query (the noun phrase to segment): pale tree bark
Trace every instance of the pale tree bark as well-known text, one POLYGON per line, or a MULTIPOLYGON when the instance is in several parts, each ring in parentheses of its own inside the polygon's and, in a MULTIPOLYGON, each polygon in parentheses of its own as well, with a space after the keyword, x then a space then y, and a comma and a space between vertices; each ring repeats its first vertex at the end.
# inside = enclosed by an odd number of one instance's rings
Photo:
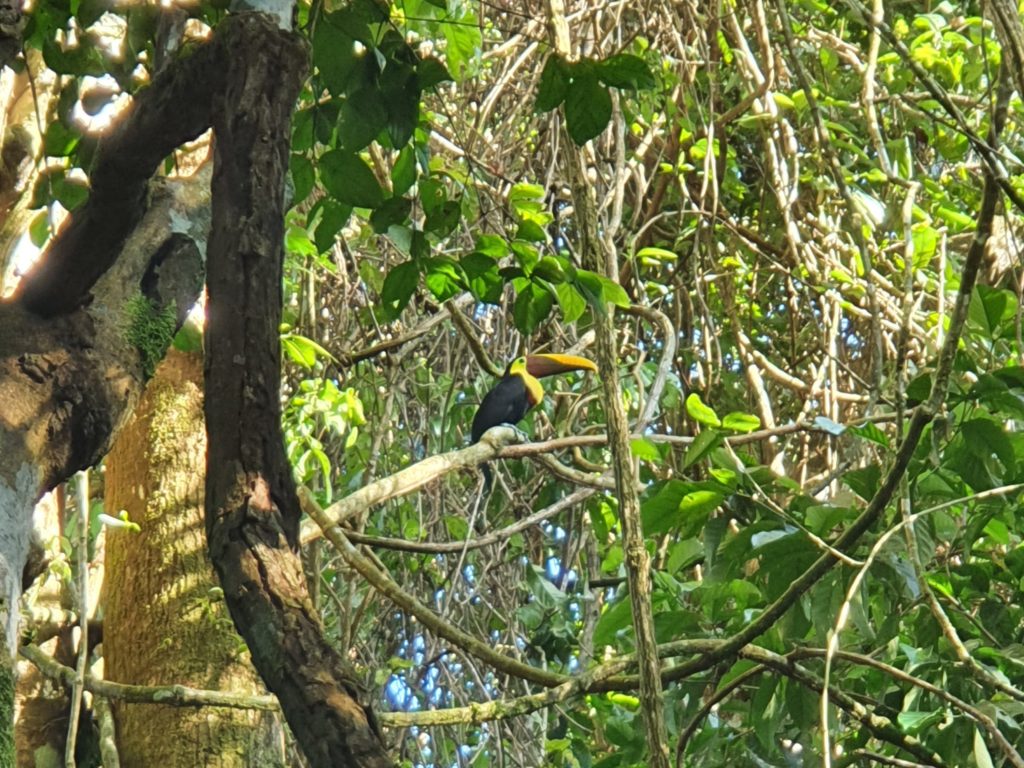
MULTIPOLYGON (((144 685, 173 684, 245 694, 264 692, 222 601, 215 596, 216 579, 205 546, 203 507, 206 447, 202 405, 202 357, 171 349, 158 368, 129 424, 122 430, 106 460, 105 509, 114 516, 124 510, 141 531, 111 528, 107 533, 103 653, 107 680, 144 685)), ((238 768, 271 768, 284 765, 283 728, 276 714, 263 711, 114 702, 118 750, 123 766, 238 768)))
MULTIPOLYGON (((609 446, 612 453, 620 522, 622 528, 624 559, 636 646, 640 705, 648 751, 648 765, 654 768, 669 768, 669 759, 660 667, 655 638, 651 595, 650 559, 645 545, 641 521, 637 469, 630 447, 630 430, 623 403, 618 374, 618 352, 612 307, 605 312, 594 310, 594 326, 604 408, 608 425, 609 446)), ((584 267, 615 280, 618 272, 614 254, 606 248, 600 234, 594 189, 588 181, 584 159, 563 126, 561 138, 562 166, 568 177, 580 240, 578 247, 584 267)), ((573 58, 563 0, 548 0, 550 31, 555 52, 568 59, 573 58)))

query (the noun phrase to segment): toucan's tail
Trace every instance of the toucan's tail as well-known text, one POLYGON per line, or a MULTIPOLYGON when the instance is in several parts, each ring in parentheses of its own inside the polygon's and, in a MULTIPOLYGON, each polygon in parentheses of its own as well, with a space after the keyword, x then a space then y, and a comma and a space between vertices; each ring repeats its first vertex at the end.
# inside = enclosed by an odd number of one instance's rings
POLYGON ((479 465, 481 469, 484 479, 483 494, 487 494, 490 490, 492 485, 493 477, 492 471, 488 463, 484 462, 479 465))

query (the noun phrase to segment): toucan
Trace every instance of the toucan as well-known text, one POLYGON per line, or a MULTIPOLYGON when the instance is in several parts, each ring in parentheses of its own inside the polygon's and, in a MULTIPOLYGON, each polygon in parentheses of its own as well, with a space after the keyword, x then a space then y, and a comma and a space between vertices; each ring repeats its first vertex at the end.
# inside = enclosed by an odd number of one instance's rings
MULTIPOLYGON (((474 417, 471 432, 472 442, 476 443, 488 429, 503 424, 515 425, 523 418, 529 409, 541 402, 544 395, 544 390, 538 378, 575 370, 598 371, 595 363, 583 357, 555 354, 539 354, 518 357, 508 365, 501 380, 485 395, 474 417)), ((484 487, 485 493, 490 487, 492 478, 490 469, 485 462, 482 466, 485 482, 484 487)))

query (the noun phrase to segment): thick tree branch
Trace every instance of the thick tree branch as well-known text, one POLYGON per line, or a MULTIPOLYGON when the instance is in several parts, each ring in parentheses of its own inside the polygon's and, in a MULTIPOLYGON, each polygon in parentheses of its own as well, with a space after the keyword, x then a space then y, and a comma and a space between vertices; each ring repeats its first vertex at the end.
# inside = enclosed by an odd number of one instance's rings
MULTIPOLYGON (((627 575, 640 678, 639 694, 649 765, 653 768, 669 768, 669 758, 661 681, 656 653, 649 560, 642 527, 636 467, 630 447, 630 431, 623 404, 618 374, 618 348, 611 307, 602 312, 594 311, 593 323, 596 336, 597 356, 614 471, 619 518, 623 534, 624 563, 627 575)), ((594 193, 581 152, 575 145, 563 123, 561 134, 561 162, 571 190, 579 239, 578 247, 584 267, 616 281, 618 277, 617 259, 608 250, 602 238, 594 193)), ((572 57, 564 0, 548 0, 548 20, 553 48, 557 54, 567 59, 572 57)))
POLYGON ((147 209, 149 181, 161 163, 174 149, 202 134, 210 125, 210 95, 221 87, 219 78, 224 70, 221 60, 231 54, 217 42, 201 47, 157 76, 151 85, 137 95, 129 113, 100 144, 95 165, 90 175, 90 197, 53 241, 40 263, 24 278, 16 295, 32 313, 48 317, 72 312, 84 302, 96 282, 114 263, 127 236, 135 229, 147 209))

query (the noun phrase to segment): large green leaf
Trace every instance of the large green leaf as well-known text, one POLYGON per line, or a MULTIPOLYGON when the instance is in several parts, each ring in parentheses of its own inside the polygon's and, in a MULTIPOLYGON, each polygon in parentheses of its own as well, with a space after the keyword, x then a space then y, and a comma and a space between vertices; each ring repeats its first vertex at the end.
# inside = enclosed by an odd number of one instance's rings
POLYGON ((716 427, 722 426, 722 422, 713 409, 704 403, 698 393, 692 392, 687 397, 685 403, 688 414, 696 421, 707 426, 716 427))
POLYGON ((616 88, 637 90, 653 88, 655 84, 653 74, 644 60, 637 56, 629 54, 618 54, 598 62, 596 66, 597 77, 605 84, 616 88))
POLYGON ((535 105, 536 110, 540 112, 547 112, 556 108, 565 100, 570 80, 570 75, 563 59, 558 54, 552 54, 548 58, 541 73, 535 105))
POLYGON ((504 282, 499 274, 497 260, 483 253, 475 251, 463 257, 460 261, 461 266, 468 280, 470 290, 479 301, 492 304, 498 304, 501 299, 504 282))
POLYGON ((357 152, 365 147, 378 136, 388 123, 388 116, 383 104, 383 95, 375 88, 363 88, 350 94, 342 105, 338 127, 340 143, 340 147, 351 153, 357 152))
POLYGON ((611 97, 606 87, 602 85, 594 73, 584 73, 574 78, 568 87, 565 100, 565 113, 567 129, 573 141, 580 146, 599 135, 608 125, 611 117, 612 109, 611 97))
POLYGON ((346 92, 350 78, 356 65, 355 46, 355 39, 335 24, 331 14, 317 24, 313 40, 313 63, 320 72, 324 86, 335 95, 340 95, 346 92))
POLYGON ((407 306, 419 283, 420 264, 414 260, 410 260, 392 268, 385 279, 382 291, 381 298, 386 317, 395 318, 407 306))
POLYGON ((340 150, 333 150, 326 153, 320 158, 319 169, 322 182, 333 197, 339 201, 356 207, 373 208, 381 204, 385 198, 383 192, 371 168, 357 155, 340 150))
POLYGON ((554 299, 549 291, 532 282, 528 282, 524 288, 520 290, 514 305, 513 314, 516 327, 521 331, 528 334, 536 330, 549 315, 554 303, 554 299))

